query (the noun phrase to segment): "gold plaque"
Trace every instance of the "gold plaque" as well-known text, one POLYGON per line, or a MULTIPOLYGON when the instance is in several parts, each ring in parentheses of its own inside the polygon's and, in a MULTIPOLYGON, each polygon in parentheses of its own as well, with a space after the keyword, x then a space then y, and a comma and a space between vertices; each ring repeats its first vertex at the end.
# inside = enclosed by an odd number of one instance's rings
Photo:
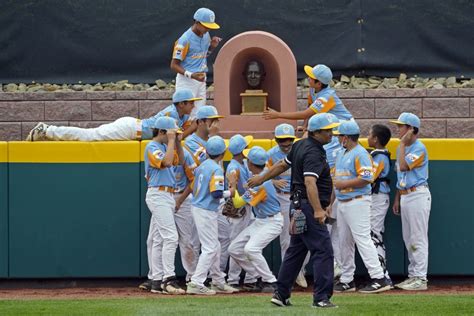
POLYGON ((245 92, 240 94, 242 101, 242 111, 241 115, 261 115, 267 107, 267 101, 268 93, 263 92, 263 90, 246 90, 245 92))

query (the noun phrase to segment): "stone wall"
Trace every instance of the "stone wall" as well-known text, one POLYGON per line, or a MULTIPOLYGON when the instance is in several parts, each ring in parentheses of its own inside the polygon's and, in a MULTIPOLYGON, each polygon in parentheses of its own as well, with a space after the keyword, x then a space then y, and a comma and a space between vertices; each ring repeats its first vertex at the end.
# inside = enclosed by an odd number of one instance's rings
MULTIPOLYGON (((171 103, 172 90, 151 91, 52 92, 16 93, 0 92, 0 141, 23 140, 34 125, 40 121, 57 125, 65 125, 83 127, 93 127, 126 116, 145 118, 153 115, 171 103)), ((359 123, 362 131, 362 135, 366 135, 370 126, 376 123, 388 124, 388 119, 395 119, 403 111, 413 112, 422 118, 421 138, 474 138, 474 88, 447 88, 445 89, 370 89, 338 90, 338 94, 359 123)), ((298 110, 306 108, 307 90, 298 88, 298 110)), ((210 104, 213 104, 213 93, 211 90, 208 94, 210 104)), ((255 135, 259 137, 268 137, 268 135, 255 135)))

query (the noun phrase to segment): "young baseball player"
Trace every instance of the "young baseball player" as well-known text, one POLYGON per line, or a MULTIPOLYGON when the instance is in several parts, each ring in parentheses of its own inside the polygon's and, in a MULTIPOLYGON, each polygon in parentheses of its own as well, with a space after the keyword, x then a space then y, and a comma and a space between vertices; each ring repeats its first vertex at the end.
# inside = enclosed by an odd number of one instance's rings
POLYGON ((427 290, 428 250, 428 227, 431 205, 431 195, 428 185, 428 167, 429 163, 427 150, 423 143, 417 138, 420 127, 420 119, 415 115, 411 113, 402 113, 397 120, 392 122, 397 124, 399 133, 400 143, 397 149, 396 159, 397 183, 397 190, 393 207, 393 212, 397 215, 401 215, 403 239, 408 253, 409 264, 408 267, 408 279, 396 285, 397 288, 408 290, 427 290))
MULTIPOLYGON (((290 191, 291 169, 290 168, 272 180, 273 183, 276 188, 277 196, 280 204, 280 208, 284 221, 283 229, 280 237, 281 255, 282 261, 289 246, 290 240, 289 228, 290 220, 289 210, 290 208, 290 191)), ((269 168, 280 161, 283 160, 290 151, 296 138, 293 126, 286 124, 280 124, 275 129, 274 133, 277 144, 268 151, 269 158, 267 164, 269 168)), ((298 275, 295 283, 304 288, 308 287, 305 277, 303 268, 298 275)), ((307 262, 302 266, 306 266, 307 262)))
POLYGON ((355 267, 355 244, 359 252, 372 280, 370 284, 359 291, 363 293, 376 293, 388 290, 391 288, 384 276, 384 272, 378 259, 378 254, 370 235, 370 228, 371 183, 373 179, 373 171, 372 160, 369 154, 358 142, 360 131, 356 121, 346 121, 341 124, 335 134, 339 136, 339 140, 344 149, 338 155, 336 160, 334 185, 335 189, 335 195, 338 200, 338 210, 339 247, 341 252, 342 274, 339 281, 334 287, 334 292, 344 292, 355 291, 354 277, 355 267))
POLYGON ((213 11, 207 8, 200 8, 194 14, 194 23, 187 31, 183 33, 175 43, 170 68, 177 73, 176 80, 176 89, 186 88, 191 89, 194 94, 203 100, 196 103, 196 108, 192 115, 194 117, 197 109, 206 104, 206 73, 208 69, 207 64, 207 58, 218 45, 222 38, 209 36, 209 31, 221 28, 215 21, 215 15, 213 11))
POLYGON ((152 117, 142 120, 131 117, 122 117, 111 123, 104 124, 96 128, 81 128, 69 126, 58 126, 50 125, 40 122, 30 131, 26 140, 29 141, 40 141, 44 140, 55 141, 112 141, 150 139, 152 138, 152 129, 157 118, 164 116, 168 116, 174 118, 177 122, 179 128, 185 129, 183 138, 187 136, 191 131, 189 127, 189 115, 194 107, 194 102, 202 99, 194 97, 193 92, 189 89, 177 89, 171 98, 173 103, 152 117))
POLYGON ((176 206, 175 219, 178 230, 179 238, 179 247, 181 254, 181 261, 187 273, 186 278, 188 282, 194 273, 199 255, 200 247, 199 240, 191 212, 191 196, 192 188, 191 184, 194 179, 194 171, 207 156, 204 148, 198 147, 194 152, 191 147, 199 142, 206 143, 211 127, 215 130, 211 132, 216 132, 215 127, 222 116, 218 114, 217 109, 213 106, 206 105, 201 107, 196 114, 198 128, 195 133, 190 136, 186 139, 189 145, 185 145, 184 154, 184 162, 182 166, 180 165, 175 167, 176 185, 175 192, 176 206))
MULTIPOLYGON (((252 136, 243 137, 242 135, 238 134, 231 137, 229 141, 229 150, 233 157, 226 169, 226 178, 228 183, 229 177, 234 176, 238 179, 236 188, 240 195, 243 195, 246 190, 244 186, 246 185, 247 181, 250 177, 250 172, 247 165, 247 161, 244 156, 243 152, 253 140, 252 136)), ((249 225, 252 218, 252 213, 251 206, 248 205, 244 216, 240 218, 228 218, 230 231, 228 235, 231 243, 237 236, 242 231, 249 225)), ((229 263, 228 277, 227 282, 233 286, 238 286, 240 279, 241 269, 231 256, 229 263)), ((247 290, 257 290, 256 277, 247 271, 244 282, 244 288, 247 290)))
POLYGON ((175 202, 173 195, 175 184, 175 178, 172 166, 183 162, 183 151, 176 136, 178 129, 175 120, 169 117, 160 117, 153 124, 153 140, 145 147, 145 173, 148 185, 146 196, 146 203, 152 214, 147 242, 148 254, 148 260, 151 276, 151 293, 184 294, 184 290, 179 287, 175 275, 174 259, 178 241, 178 235, 174 219, 175 202))
POLYGON ((371 236, 378 253, 379 260, 384 271, 385 276, 390 285, 392 284, 387 268, 385 246, 383 241, 384 231, 384 223, 388 208, 390 203, 390 199, 389 195, 390 191, 388 175, 390 171, 390 154, 385 147, 391 139, 391 132, 389 128, 384 125, 376 124, 371 127, 368 137, 368 144, 370 148, 374 148, 370 153, 372 157, 374 170, 374 182, 372 183, 371 210, 370 214, 371 236))
POLYGON ((235 188, 231 186, 229 189, 224 191, 224 174, 223 169, 220 163, 224 155, 226 148, 224 140, 218 136, 214 136, 209 138, 206 145, 206 151, 210 158, 206 160, 195 170, 194 177, 192 205, 192 210, 191 210, 198 234, 201 245, 201 252, 195 272, 187 286, 187 294, 193 294, 212 295, 218 293, 233 293, 239 290, 228 285, 225 281, 225 275, 220 269, 220 244, 218 238, 218 224, 217 219, 220 203, 220 199, 230 197, 231 193, 235 188), (211 289, 207 288, 204 284, 208 274, 212 279, 211 289))
MULTIPOLYGON (((272 241, 281 234, 283 227, 283 217, 280 211, 280 206, 275 188, 270 179, 260 186, 246 190, 242 197, 236 189, 233 197, 234 206, 238 208, 248 204, 252 206, 255 213, 255 219, 250 225, 243 229, 231 243, 229 247, 229 252, 232 258, 250 275, 256 275, 262 278, 261 291, 273 293, 275 289, 276 278, 271 272, 265 259, 262 254, 262 250, 272 241)), ((263 148, 256 146, 251 149, 244 151, 244 156, 248 158, 248 167, 253 174, 257 175, 263 172, 268 159, 268 155, 263 148)), ((237 186, 237 178, 234 176, 228 176, 230 186, 237 186)))

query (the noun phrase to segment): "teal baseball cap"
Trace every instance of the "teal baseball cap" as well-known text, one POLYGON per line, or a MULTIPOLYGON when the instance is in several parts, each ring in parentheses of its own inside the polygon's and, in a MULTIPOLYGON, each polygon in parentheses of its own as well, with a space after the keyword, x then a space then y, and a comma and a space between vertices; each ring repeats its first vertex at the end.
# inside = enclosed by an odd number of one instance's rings
POLYGON ((360 129, 358 125, 355 121, 351 120, 349 121, 345 121, 340 124, 338 128, 338 129, 333 132, 334 135, 359 135, 360 133, 360 129))
POLYGON ((229 141, 229 151, 234 155, 241 153, 253 140, 253 136, 247 136, 243 137, 243 136, 239 134, 235 134, 237 135, 232 136, 229 141))
POLYGON ((173 103, 177 103, 187 101, 193 101, 202 100, 202 98, 198 98, 194 97, 193 93, 190 89, 184 88, 183 88, 175 91, 172 97, 172 101, 173 103))
POLYGON ((218 29, 221 27, 216 23, 215 22, 215 13, 211 10, 207 8, 199 8, 194 14, 193 18, 207 28, 212 29, 218 29))
POLYGON ((166 130, 172 129, 176 129, 178 133, 182 133, 177 125, 175 120, 173 118, 164 116, 156 119, 153 126, 155 129, 166 130))
POLYGON ((292 125, 284 123, 277 126, 276 127, 274 132, 276 140, 277 139, 282 139, 289 138, 296 139, 294 127, 292 125))
POLYGON ((321 114, 316 114, 311 117, 308 123, 308 131, 313 132, 311 131, 321 130, 332 129, 340 125, 339 121, 335 115, 328 113, 319 113, 321 114))
POLYGON ((321 64, 319 64, 313 67, 306 65, 305 64, 304 69, 305 73, 311 78, 317 80, 326 85, 330 83, 333 77, 333 75, 331 70, 328 66, 321 64))
POLYGON ((262 147, 258 146, 255 146, 250 149, 244 149, 243 154, 252 164, 256 165, 261 166, 265 165, 269 157, 267 153, 262 147))
POLYGON ((406 112, 402 112, 404 113, 401 113, 397 120, 393 120, 389 122, 391 122, 400 125, 408 125, 413 127, 420 128, 421 124, 419 117, 412 113, 406 112))
POLYGON ((222 154, 226 151, 226 146, 225 142, 223 138, 219 136, 213 136, 208 139, 208 140, 206 144, 206 151, 209 155, 213 155, 213 156, 222 154))
POLYGON ((198 110, 196 114, 196 119, 206 119, 219 118, 223 118, 224 116, 219 115, 217 110, 214 106, 208 105, 204 105, 206 106, 201 106, 198 110))

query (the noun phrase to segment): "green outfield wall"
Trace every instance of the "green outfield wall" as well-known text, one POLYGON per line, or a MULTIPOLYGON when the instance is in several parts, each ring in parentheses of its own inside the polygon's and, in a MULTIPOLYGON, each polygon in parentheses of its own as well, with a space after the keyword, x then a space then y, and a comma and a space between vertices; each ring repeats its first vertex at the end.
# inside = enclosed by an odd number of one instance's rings
MULTIPOLYGON (((0 142, 0 278, 144 277, 148 271, 146 244, 150 214, 145 202, 146 186, 144 177, 143 154, 146 142, 36 142, 0 142)), ((433 200, 429 227, 430 247, 429 275, 474 275, 473 256, 474 235, 472 230, 474 215, 471 197, 474 192, 474 139, 427 139, 422 141, 426 144, 430 160, 430 188, 433 200)), ((400 217, 393 215, 390 210, 386 219, 386 241, 389 270, 393 275, 406 274, 407 258, 402 241, 400 217)), ((280 248, 278 239, 265 249, 264 253, 272 269, 276 274, 280 265, 280 248)), ((250 146, 258 145, 267 149, 276 144, 271 140, 255 140, 250 146)), ((177 275, 184 275, 177 250, 177 275)), ((388 148, 394 153, 397 142, 392 140, 388 148)), ((363 264, 358 260, 358 273, 364 273, 363 264)), ((226 153, 225 161, 231 160, 230 154, 226 153)))

